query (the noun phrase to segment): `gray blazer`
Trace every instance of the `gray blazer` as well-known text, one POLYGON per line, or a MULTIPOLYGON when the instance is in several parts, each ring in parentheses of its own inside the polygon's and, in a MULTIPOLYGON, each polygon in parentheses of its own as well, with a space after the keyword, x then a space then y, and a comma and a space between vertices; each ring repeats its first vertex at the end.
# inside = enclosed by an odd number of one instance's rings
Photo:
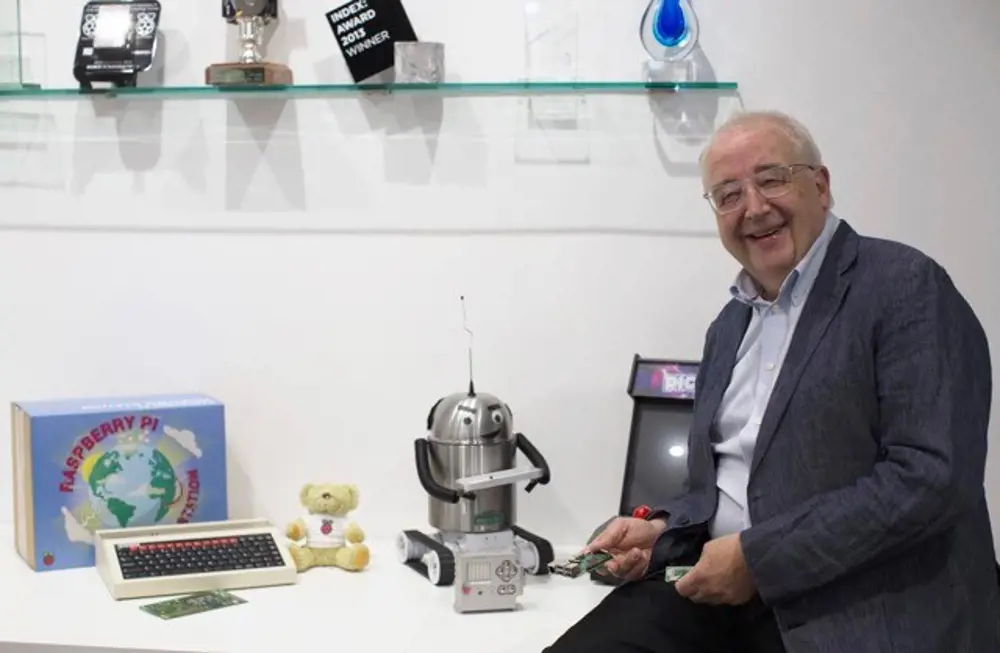
MULTIPOLYGON (((788 653, 1000 653, 1000 588, 984 487, 987 437, 992 391, 990 352, 982 326, 943 268, 920 252, 903 244, 860 236, 843 220, 835 233, 797 327, 763 419, 751 468, 748 498, 752 526, 741 534, 742 547, 763 602, 773 608, 788 653)), ((708 330, 696 394, 689 448, 687 491, 656 510, 668 513, 668 528, 655 545, 652 566, 696 559, 717 503, 711 425, 732 372, 736 353, 750 318, 750 308, 734 300, 726 305, 708 330)))

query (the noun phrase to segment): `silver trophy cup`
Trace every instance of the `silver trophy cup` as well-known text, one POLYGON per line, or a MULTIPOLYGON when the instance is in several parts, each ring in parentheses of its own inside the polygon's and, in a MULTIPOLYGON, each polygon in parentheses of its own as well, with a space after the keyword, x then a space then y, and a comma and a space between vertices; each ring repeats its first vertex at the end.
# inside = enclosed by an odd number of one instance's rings
POLYGON ((213 64, 205 68, 206 83, 213 86, 266 85, 288 86, 293 83, 292 71, 284 64, 266 61, 262 53, 263 45, 263 33, 268 24, 278 17, 277 0, 226 0, 227 4, 224 8, 224 17, 237 24, 241 46, 237 61, 213 64))

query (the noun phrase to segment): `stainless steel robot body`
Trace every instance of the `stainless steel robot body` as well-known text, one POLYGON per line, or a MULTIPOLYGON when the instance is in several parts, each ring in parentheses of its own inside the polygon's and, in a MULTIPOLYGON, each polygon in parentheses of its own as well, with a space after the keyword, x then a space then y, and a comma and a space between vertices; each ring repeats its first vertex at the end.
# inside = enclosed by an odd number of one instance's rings
POLYGON ((401 533, 397 542, 401 560, 428 577, 435 585, 455 584, 455 610, 462 612, 515 609, 523 588, 525 574, 544 575, 554 556, 548 541, 517 526, 516 483, 527 480, 526 492, 549 482, 550 474, 547 462, 526 436, 513 430, 513 415, 508 405, 492 394, 476 393, 471 383, 468 391, 444 396, 433 405, 427 417, 427 437, 414 441, 418 479, 429 497, 428 516, 437 533, 431 536, 412 530, 401 533), (517 467, 517 453, 522 452, 532 466, 517 467))

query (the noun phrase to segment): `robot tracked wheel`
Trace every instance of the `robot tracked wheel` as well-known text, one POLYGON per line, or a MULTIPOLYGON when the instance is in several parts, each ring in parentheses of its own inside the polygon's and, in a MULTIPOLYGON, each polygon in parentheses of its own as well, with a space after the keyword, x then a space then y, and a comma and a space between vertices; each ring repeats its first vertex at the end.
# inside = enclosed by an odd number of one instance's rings
POLYGON ((455 577, 455 561, 454 554, 447 546, 435 539, 417 530, 406 530, 398 535, 396 541, 397 554, 401 562, 405 564, 427 578, 436 586, 447 586, 453 584, 455 577))
MULTIPOLYGON (((482 534, 482 542, 474 535, 466 534, 449 537, 439 533, 434 536, 428 535, 418 530, 405 530, 396 537, 396 550, 399 561, 421 574, 435 586, 450 586, 456 580, 456 555, 465 552, 478 553, 491 548, 487 538, 507 539, 501 533, 482 534)), ((518 562, 526 574, 539 576, 548 574, 555 557, 553 547, 546 539, 514 525, 508 533, 513 536, 512 541, 518 562)))

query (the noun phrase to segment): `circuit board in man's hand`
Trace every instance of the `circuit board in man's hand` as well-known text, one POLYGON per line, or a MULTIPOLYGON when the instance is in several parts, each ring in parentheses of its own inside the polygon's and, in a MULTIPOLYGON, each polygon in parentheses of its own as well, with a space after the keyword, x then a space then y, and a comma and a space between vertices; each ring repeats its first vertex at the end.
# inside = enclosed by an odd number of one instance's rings
POLYGON ((598 551, 592 553, 576 555, 561 563, 551 562, 548 566, 550 573, 575 578, 601 567, 612 559, 612 555, 605 551, 598 551))
POLYGON ((691 570, 692 566, 672 566, 666 568, 664 578, 666 582, 675 582, 679 580, 691 570))

